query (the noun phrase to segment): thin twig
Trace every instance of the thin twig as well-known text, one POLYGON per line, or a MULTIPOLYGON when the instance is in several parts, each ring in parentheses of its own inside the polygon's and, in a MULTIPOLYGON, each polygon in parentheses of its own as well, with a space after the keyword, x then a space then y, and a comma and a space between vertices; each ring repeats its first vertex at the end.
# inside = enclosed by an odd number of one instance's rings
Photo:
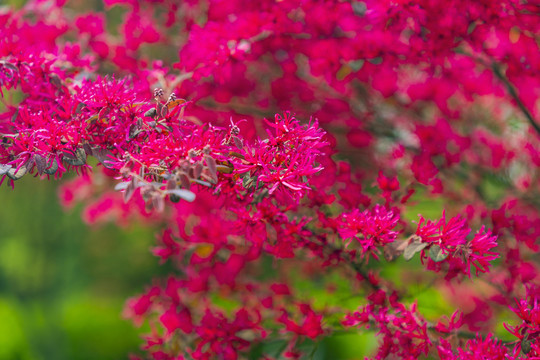
POLYGON ((504 84, 509 94, 516 102, 519 108, 523 113, 528 121, 538 134, 540 134, 540 126, 535 120, 528 108, 525 105, 519 96, 514 86, 510 81, 503 73, 499 65, 496 61, 492 60, 491 63, 462 49, 456 49, 455 52, 459 54, 464 55, 471 58, 477 62, 491 69, 496 77, 504 84))
POLYGON ((498 79, 503 82, 507 90, 510 95, 516 102, 518 106, 537 133, 540 134, 540 126, 536 122, 534 118, 530 112, 520 98, 514 86, 502 72, 498 64, 494 62, 490 65, 493 72, 498 79))

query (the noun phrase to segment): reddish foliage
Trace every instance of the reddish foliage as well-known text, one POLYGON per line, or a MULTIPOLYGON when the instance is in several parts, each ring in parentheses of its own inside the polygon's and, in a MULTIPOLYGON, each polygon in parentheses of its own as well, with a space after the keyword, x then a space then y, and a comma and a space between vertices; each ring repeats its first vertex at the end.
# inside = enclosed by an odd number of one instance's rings
MULTIPOLYGON (((143 346, 151 359, 237 359, 268 339, 286 340, 282 356, 299 359, 304 338, 316 340, 348 327, 373 329, 381 342, 373 358, 515 359, 540 357, 538 287, 539 190, 540 132, 536 102, 540 88, 539 5, 525 1, 313 1, 239 1, 107 0, 103 5, 123 9, 122 24, 113 32, 105 12, 75 13, 68 2, 31 0, 19 10, 0 9, 0 137, 0 175, 10 186, 24 175, 58 179, 71 170, 81 176, 61 186, 61 203, 69 208, 77 200, 88 204, 82 216, 90 225, 110 219, 124 225, 135 219, 166 223, 153 252, 161 262, 171 261, 178 271, 166 281, 158 280, 141 295, 127 302, 125 315, 138 324, 148 319, 152 329, 143 346), (351 312, 342 306, 317 303, 294 287, 298 278, 318 285, 332 271, 347 283, 350 295, 360 297, 359 310, 351 312), (456 294, 447 300, 456 311, 433 322, 423 315, 413 285, 419 282, 432 285, 439 293, 456 294), (401 263, 403 279, 389 278, 382 269, 400 258, 419 259, 429 272, 401 263), (506 326, 508 343, 496 339, 494 323, 515 314, 506 326), (427 219, 421 199, 440 207, 439 219, 427 219)), ((336 291, 338 284, 326 284, 328 292, 336 291)))

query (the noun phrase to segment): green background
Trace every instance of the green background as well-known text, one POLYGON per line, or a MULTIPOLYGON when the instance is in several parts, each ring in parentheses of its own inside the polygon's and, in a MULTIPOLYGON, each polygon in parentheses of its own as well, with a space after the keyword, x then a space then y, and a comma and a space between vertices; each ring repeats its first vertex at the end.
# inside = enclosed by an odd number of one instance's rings
MULTIPOLYGON (((157 277, 165 278, 170 268, 159 265, 159 259, 150 254, 150 248, 154 245, 156 229, 150 226, 120 228, 110 223, 90 228, 81 221, 81 205, 67 211, 61 208, 57 193, 58 181, 44 181, 28 176, 16 182, 15 190, 3 184, 0 191, 0 360, 127 359, 129 354, 140 354, 140 334, 149 329, 138 329, 129 321, 122 318, 122 311, 126 299, 141 292, 157 277)), ((376 344, 373 334, 359 334, 344 333, 320 340, 316 344, 309 340, 300 345, 309 359, 362 359, 376 344)), ((305 296, 316 300, 320 306, 341 300, 339 296, 326 294, 318 285, 301 281, 295 284, 305 296)), ((250 357, 256 360, 261 353, 276 355, 285 343, 271 342, 254 348, 250 357)), ((333 275, 324 281, 336 282, 342 293, 347 294, 348 285, 333 275)))
POLYGON ((56 181, 44 181, 28 176, 17 182, 14 191, 4 183, 0 189, 0 359, 124 359, 131 352, 137 352, 140 344, 138 330, 129 321, 122 318, 121 314, 126 299, 143 291, 155 276, 164 275, 166 268, 158 266, 158 259, 152 256, 149 250, 155 241, 154 229, 134 226, 121 229, 111 224, 107 224, 91 229, 82 222, 80 208, 65 212, 59 205, 56 181))

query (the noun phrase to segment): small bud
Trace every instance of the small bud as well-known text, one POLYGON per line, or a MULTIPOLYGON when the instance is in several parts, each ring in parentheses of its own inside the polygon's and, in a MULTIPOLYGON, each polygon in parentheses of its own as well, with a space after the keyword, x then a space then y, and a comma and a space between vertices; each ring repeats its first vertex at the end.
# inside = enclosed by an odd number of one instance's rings
POLYGON ((157 89, 154 89, 154 96, 155 98, 159 98, 163 96, 164 94, 164 93, 163 89, 159 88, 155 88, 157 89))

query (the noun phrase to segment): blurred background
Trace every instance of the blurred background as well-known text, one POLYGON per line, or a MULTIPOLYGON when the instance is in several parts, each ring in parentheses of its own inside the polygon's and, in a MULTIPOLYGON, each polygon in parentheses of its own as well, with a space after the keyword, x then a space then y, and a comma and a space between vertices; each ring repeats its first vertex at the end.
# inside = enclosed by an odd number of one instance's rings
MULTIPOLYGON (((123 305, 127 299, 140 293, 152 283, 152 279, 167 273, 168 269, 159 265, 158 260, 148 251, 155 242, 155 229, 148 225, 140 226, 132 223, 128 229, 109 223, 90 228, 81 219, 82 203, 68 211, 61 207, 57 193, 61 181, 43 181, 29 176, 17 181, 15 190, 4 184, 0 188, 0 360, 127 359, 129 354, 143 353, 139 350, 140 335, 148 329, 138 329, 129 321, 122 318, 123 305)), ((0 5, 17 9, 25 4, 26 0, 0 0, 0 5)), ((102 1, 93 1, 86 5, 91 8, 103 8, 102 1)))
MULTIPOLYGON (((141 226, 134 222, 123 228, 109 222, 90 229, 81 219, 82 203, 67 211, 61 208, 57 194, 60 181, 41 181, 28 175, 17 182, 14 190, 3 184, 0 189, 0 360, 38 360, 127 359, 129 354, 140 354, 140 335, 149 332, 147 328, 138 329, 129 321, 122 319, 122 309, 127 299, 140 293, 156 279, 166 277, 170 270, 167 265, 159 266, 159 260, 150 253, 158 229, 148 224, 141 226)), ((366 332, 361 335, 354 333, 337 333, 314 343, 309 340, 304 344, 308 359, 330 359, 334 360, 363 359, 376 347, 376 340, 373 333, 366 332)), ((332 302, 349 303, 352 311, 359 305, 358 299, 341 297, 328 293, 325 286, 299 280, 293 285, 306 297, 323 306, 332 302)), ((435 318, 442 314, 451 314, 452 308, 436 289, 421 288, 416 299, 424 314, 435 318)), ((405 216, 409 221, 417 221, 419 212, 430 218, 439 218, 444 204, 418 193, 405 216)), ((399 282, 405 266, 420 268, 417 260, 405 265, 402 260, 385 266, 383 276, 399 282)), ((273 353, 271 349, 283 350, 283 343, 267 343, 255 348, 250 358, 257 359, 262 352, 273 353)), ((70 1, 70 6, 104 10, 101 1, 70 1)), ((349 294, 349 285, 345 279, 330 276, 326 280, 336 286, 344 295, 349 294)), ((115 8, 106 15, 112 27, 120 22, 122 12, 115 8)), ((25 0, 0 0, 0 5, 7 4, 17 8, 24 4, 25 0)), ((169 52, 168 56, 176 56, 175 52, 169 52)))
MULTIPOLYGON (((149 225, 139 226, 134 224, 124 229, 110 223, 90 228, 81 221, 81 205, 67 212, 61 208, 57 194, 58 181, 44 181, 31 177, 23 177, 13 189, 3 184, 0 188, 0 360, 46 360, 127 359, 129 354, 139 354, 140 336, 149 329, 138 329, 122 317, 122 310, 126 299, 141 292, 156 278, 164 278, 170 269, 166 265, 160 266, 158 260, 148 250, 154 245, 156 229, 149 225)), ((373 335, 339 334, 318 343, 315 359, 362 359, 374 345, 373 335)), ((310 289, 306 282, 303 290, 322 300, 324 295, 320 289, 310 289)))
MULTIPOLYGON (((0 188, 0 360, 40 360, 127 359, 129 354, 140 354, 141 335, 150 331, 145 326, 138 328, 121 316, 126 299, 140 293, 156 279, 165 278, 171 269, 166 265, 159 266, 159 260, 149 252, 155 241, 156 227, 148 224, 140 226, 135 223, 123 228, 109 222, 89 228, 81 219, 82 203, 69 211, 62 208, 57 194, 60 181, 44 181, 31 177, 25 177, 17 182, 14 190, 4 184, 0 188)), ((373 333, 338 333, 315 342, 307 341, 303 346, 309 351, 310 359, 331 359, 335 360, 362 359, 374 349, 377 342, 373 333)), ((326 292, 324 287, 301 280, 294 285, 301 293, 319 303, 351 302, 351 310, 358 306, 358 299, 344 298, 326 292)), ((435 289, 426 288, 416 298, 427 314, 451 313, 451 308, 435 289)), ((439 214, 441 204, 419 200, 412 211, 439 214)), ((404 263, 399 262, 385 267, 385 276, 399 280, 404 263)), ((250 358, 257 359, 257 351, 272 352, 273 347, 281 348, 281 343, 269 343, 256 348, 250 358)), ((350 286, 345 279, 331 276, 329 280, 346 294, 350 286)))
POLYGON ((123 305, 127 298, 139 293, 157 277, 167 271, 150 253, 149 249, 155 241, 154 230, 151 226, 139 227, 135 225, 122 229, 109 223, 90 229, 81 220, 81 209, 77 207, 67 212, 60 207, 57 192, 58 181, 42 181, 30 176, 17 182, 14 191, 5 184, 0 188, 0 359, 26 360, 51 359, 126 359, 129 353, 137 353, 140 342, 139 330, 121 316, 123 305))

